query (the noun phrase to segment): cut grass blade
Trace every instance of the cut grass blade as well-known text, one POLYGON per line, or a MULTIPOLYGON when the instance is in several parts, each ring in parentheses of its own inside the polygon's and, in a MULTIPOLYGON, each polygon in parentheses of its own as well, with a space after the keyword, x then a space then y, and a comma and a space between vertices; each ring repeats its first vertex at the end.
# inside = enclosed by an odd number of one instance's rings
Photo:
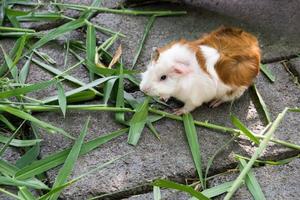
POLYGON ((64 117, 65 119, 66 114, 67 100, 66 98, 64 89, 61 83, 62 82, 57 82, 58 94, 58 102, 64 117))
POLYGON ((4 20, 6 15, 5 13, 8 6, 7 0, 2 0, 0 7, 0 12, 1 10, 0 15, 0 26, 2 26, 4 20))
POLYGON ((259 145, 260 142, 259 141, 247 127, 233 114, 230 114, 232 124, 237 128, 241 130, 242 133, 246 136, 253 142, 258 145, 259 145))
POLYGON ((11 58, 6 53, 2 46, 0 44, 0 48, 1 48, 4 55, 4 58, 7 66, 12 76, 17 83, 18 80, 18 71, 16 65, 15 66, 11 58))
POLYGON ((202 165, 201 156, 200 145, 198 141, 198 139, 197 132, 195 127, 193 118, 191 114, 189 113, 182 116, 186 135, 189 145, 192 155, 195 166, 196 169, 199 177, 202 188, 205 189, 205 187, 202 170, 202 165))
POLYGON ((193 189, 192 187, 176 183, 171 181, 159 179, 153 182, 153 186, 161 187, 165 188, 174 189, 184 192, 186 192, 195 197, 199 200, 208 200, 210 199, 201 193, 193 189))
POLYGON ((31 53, 24 65, 20 71, 19 76, 19 81, 21 84, 25 84, 30 70, 30 65, 33 53, 31 53))
POLYGON ((38 182, 35 181, 35 179, 31 179, 23 181, 21 180, 17 180, 14 178, 7 177, 3 176, 0 176, 0 185, 18 186, 25 186, 30 188, 39 189, 50 189, 44 183, 40 181, 38 182))
MULTIPOLYGON (((80 17, 85 19, 88 20, 96 13, 96 11, 88 9, 89 10, 84 11, 81 15, 80 17)), ((99 7, 101 5, 101 1, 103 0, 93 0, 93 1, 90 6, 95 7, 99 7)))
POLYGON ((19 196, 25 200, 34 200, 36 199, 29 190, 25 187, 19 187, 19 196))
POLYGON ((44 81, 44 82, 33 84, 19 88, 14 89, 2 92, 0 92, 0 99, 3 98, 7 98, 20 96, 28 93, 43 89, 50 86, 50 85, 54 83, 54 81, 44 81))
POLYGON ((145 125, 147 121, 148 113, 148 106, 150 98, 151 97, 147 97, 143 103, 139 105, 137 109, 130 122, 129 123, 130 127, 128 137, 128 141, 127 139, 128 144, 130 144, 136 146, 138 142, 145 125))
POLYGON ((161 200, 161 195, 160 188, 156 186, 153 186, 153 190, 154 200, 161 200))
POLYGON ((0 192, 4 193, 6 196, 13 197, 14 199, 23 200, 21 197, 19 197, 16 195, 2 188, 0 188, 0 192))
POLYGON ((51 3, 52 5, 56 5, 69 8, 71 9, 80 10, 84 10, 88 9, 91 10, 95 10, 99 12, 105 12, 117 14, 139 15, 150 15, 167 16, 178 15, 182 15, 188 13, 185 11, 168 11, 170 10, 164 11, 145 11, 139 10, 121 9, 113 9, 102 7, 96 7, 81 5, 74 4, 58 3, 51 3))
POLYGON ((5 105, 1 105, 0 103, 0 110, 3 111, 7 112, 19 118, 30 121, 42 128, 50 132, 50 133, 54 133, 57 132, 62 134, 68 138, 73 139, 75 139, 61 128, 58 128, 50 124, 40 120, 27 113, 21 110, 5 105))
MULTIPOLYGON (((34 162, 30 165, 23 168, 16 173, 16 178, 21 180, 24 179, 29 178, 42 173, 59 165, 65 162, 66 159, 70 151, 70 148, 56 153, 54 153, 40 160, 34 162)), ((83 144, 81 149, 80 151, 80 155, 86 154, 87 153, 111 140, 128 132, 129 128, 126 128, 99 137, 83 144)), ((1 167, 1 163, 0 161, 0 165, 1 167)))
MULTIPOLYGON (((26 147, 33 146, 42 141, 41 139, 26 140, 12 139, 10 143, 9 144, 10 146, 19 147, 26 147)), ((9 143, 7 142, 11 139, 10 138, 0 135, 0 142, 3 143, 9 143)))
MULTIPOLYGON (((102 78, 98 79, 78 88, 71 90, 67 92, 65 92, 65 96, 67 97, 71 97, 69 96, 76 94, 85 90, 87 90, 99 85, 113 78, 115 78, 115 76, 109 76, 111 77, 102 78)), ((43 103, 46 104, 51 102, 59 100, 57 95, 55 96, 49 97, 43 100, 43 103)))
POLYGON ((16 65, 20 59, 24 48, 25 46, 26 41, 27 41, 28 36, 25 32, 25 35, 21 36, 21 38, 17 40, 16 44, 17 48, 16 52, 14 54, 15 56, 13 61, 13 65, 16 65))
POLYGON ((141 41, 139 43, 138 48, 136 52, 136 54, 133 60, 133 62, 131 68, 132 70, 134 67, 135 66, 140 54, 143 47, 146 39, 153 24, 156 18, 156 16, 154 15, 150 17, 144 31, 141 41))
POLYGON ((114 85, 116 81, 117 80, 119 79, 115 78, 113 79, 112 79, 106 82, 104 89, 103 102, 104 105, 107 105, 113 89, 114 85))
POLYGON ((88 172, 84 173, 77 177, 73 179, 62 185, 55 188, 54 188, 46 194, 39 198, 39 200, 44 200, 48 199, 48 197, 61 191, 65 188, 71 185, 88 175, 97 171, 97 172, 114 162, 128 155, 129 154, 124 154, 126 155, 120 156, 111 160, 92 169, 87 171, 88 172))
POLYGON ((37 158, 40 152, 40 147, 38 144, 34 146, 27 151, 22 157, 17 160, 16 165, 18 168, 22 168, 30 164, 34 161, 38 159, 37 158))
POLYGON ((14 131, 16 128, 15 127, 4 115, 0 114, 0 121, 1 121, 12 131, 14 131))
MULTIPOLYGON (((92 24, 88 23, 87 24, 87 29, 86 46, 86 59, 90 62, 95 63, 96 45, 96 37, 95 28, 92 24)), ((90 69, 89 71, 90 77, 90 81, 93 81, 94 79, 94 74, 90 69)))
POLYGON ((266 147, 272 136, 275 131, 284 117, 286 113, 288 110, 288 108, 285 108, 277 117, 273 123, 270 128, 265 135, 265 137, 262 141, 259 146, 254 153, 250 160, 241 172, 237 178, 234 182, 232 186, 228 191, 228 192, 225 197, 224 200, 229 200, 240 186, 245 178, 245 177, 257 159, 266 147))
POLYGON ((61 14, 59 13, 40 13, 34 12, 26 15, 18 16, 15 18, 20 22, 34 22, 47 21, 51 21, 58 20, 63 18, 61 14))
POLYGON ((25 119, 20 125, 14 132, 10 137, 5 144, 0 150, 0 157, 1 157, 11 142, 19 131, 24 124, 25 123, 25 119))
MULTIPOLYGON (((116 99, 116 107, 124 107, 124 80, 123 69, 123 65, 120 66, 118 82, 118 87, 116 99)), ((117 112, 116 114, 115 112, 115 117, 116 121, 121 123, 125 123, 125 116, 124 112, 117 112)))
POLYGON ((267 106, 264 101, 255 84, 254 86, 253 84, 252 88, 258 99, 261 107, 264 113, 266 119, 269 124, 271 121, 271 116, 267 107, 267 106))
POLYGON ((35 55, 36 55, 47 63, 50 64, 55 65, 56 63, 56 61, 47 54, 43 52, 39 51, 35 49, 33 51, 35 55))
POLYGON ((233 137, 221 146, 209 159, 207 163, 206 172, 205 170, 204 181, 206 187, 207 184, 207 178, 209 171, 210 168, 216 156, 226 148, 229 144, 235 140, 237 136, 233 136, 233 137))
MULTIPOLYGON (((205 190, 201 192, 204 195, 209 198, 213 198, 222 194, 226 192, 227 192, 228 189, 232 186, 233 182, 234 181, 229 181, 231 182, 226 182, 205 190)), ((197 198, 193 197, 188 200, 197 200, 197 198)))
MULTIPOLYGON (((84 139, 87 133, 90 120, 90 118, 89 116, 82 130, 81 131, 79 136, 69 153, 63 166, 59 171, 57 176, 53 185, 53 188, 58 187, 62 185, 67 182, 67 179, 72 172, 73 169, 80 153, 81 148, 84 141, 84 139)), ((59 196, 60 193, 58 192, 54 194, 48 199, 52 200, 56 200, 59 196)))
POLYGON ((0 172, 5 175, 8 176, 14 176, 18 170, 19 169, 15 166, 9 163, 1 158, 0 159, 0 172))
MULTIPOLYGON (((264 200, 266 199, 258 182, 255 177, 253 173, 250 168, 245 178, 245 182, 247 186, 247 187, 255 200, 264 200)), ((241 172, 247 164, 246 161, 240 158, 239 159, 239 168, 241 172)))
MULTIPOLYGON (((283 165, 288 163, 294 160, 295 159, 300 158, 300 154, 297 155, 289 158, 288 158, 281 160, 276 161, 266 160, 255 160, 255 164, 261 164, 266 165, 264 164, 271 165, 283 165)), ((249 162, 250 158, 236 154, 235 153, 235 158, 240 159, 248 160, 249 162)))
POLYGON ((0 33, 1 31, 4 32, 21 32, 28 33, 26 32, 31 33, 35 33, 35 30, 31 29, 19 28, 12 27, 8 27, 0 26, 0 33))
POLYGON ((69 32, 78 28, 82 27, 85 23, 84 19, 80 19, 73 21, 63 24, 65 25, 59 26, 60 27, 54 29, 48 33, 48 34, 44 36, 31 47, 31 50, 36 49, 42 46, 48 42, 55 39, 56 38, 61 35, 65 33, 69 32))
POLYGON ((268 67, 267 65, 263 64, 261 64, 260 67, 261 70, 271 82, 275 82, 276 79, 275 76, 268 67))

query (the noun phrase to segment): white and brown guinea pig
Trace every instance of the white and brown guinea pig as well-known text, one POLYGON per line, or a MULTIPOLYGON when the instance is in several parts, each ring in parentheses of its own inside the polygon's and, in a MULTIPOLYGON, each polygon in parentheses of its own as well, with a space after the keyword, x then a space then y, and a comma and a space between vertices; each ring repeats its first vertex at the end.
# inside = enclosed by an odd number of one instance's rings
POLYGON ((178 115, 189 112, 206 102, 211 102, 210 107, 215 107, 219 105, 223 102, 230 101, 240 97, 244 92, 252 83, 259 71, 260 59, 260 51, 256 37, 238 28, 230 28, 222 27, 214 31, 195 41, 188 41, 183 39, 171 43, 161 48, 157 48, 153 54, 152 59, 146 70, 142 75, 142 80, 140 84, 140 89, 145 93, 151 96, 158 96, 165 100, 173 96, 186 104, 175 112, 178 115))

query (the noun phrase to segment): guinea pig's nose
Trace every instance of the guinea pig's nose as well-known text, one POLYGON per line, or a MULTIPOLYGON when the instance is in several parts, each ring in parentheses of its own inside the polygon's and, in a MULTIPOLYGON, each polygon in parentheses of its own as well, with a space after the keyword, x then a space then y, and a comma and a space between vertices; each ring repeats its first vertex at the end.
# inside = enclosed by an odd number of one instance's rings
POLYGON ((145 93, 148 93, 150 91, 150 87, 145 86, 140 89, 145 93))

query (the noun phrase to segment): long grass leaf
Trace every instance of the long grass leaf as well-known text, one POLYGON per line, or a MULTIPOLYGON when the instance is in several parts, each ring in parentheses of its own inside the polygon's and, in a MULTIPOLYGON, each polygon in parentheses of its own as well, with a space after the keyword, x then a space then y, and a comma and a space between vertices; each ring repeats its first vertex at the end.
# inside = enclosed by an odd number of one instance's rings
POLYGON ((132 145, 136 146, 138 142, 142 132, 144 128, 147 121, 148 113, 148 106, 150 98, 151 97, 147 97, 143 103, 138 107, 129 124, 130 126, 127 142, 132 145))
POLYGON ((261 64, 260 67, 261 70, 271 82, 275 82, 276 78, 275 76, 268 67, 267 65, 261 64))
MULTIPOLYGON (((122 64, 119 70, 120 74, 119 73, 118 83, 118 87, 116 99, 116 107, 124 107, 124 81, 123 66, 122 64)), ((124 123, 125 121, 125 116, 124 112, 119 112, 115 113, 116 122, 124 123)))
POLYGON ((38 159, 37 158, 40 152, 40 146, 38 145, 36 145, 34 146, 27 151, 22 157, 17 160, 16 165, 18 168, 22 168, 30 164, 34 161, 38 159))
POLYGON ((0 157, 1 157, 11 142, 22 127, 24 125, 25 121, 25 119, 14 132, 10 137, 5 144, 0 150, 0 157))
POLYGON ((9 163, 1 158, 0 159, 0 172, 5 175, 10 176, 14 176, 18 170, 19 169, 15 166, 9 163))
POLYGON ((165 188, 174 189, 184 192, 186 192, 195 197, 199 200, 206 200, 210 199, 201 193, 193 189, 192 187, 176 183, 171 181, 165 180, 160 179, 153 182, 153 185, 156 186, 165 188))
POLYGON ((0 99, 3 98, 7 98, 19 96, 25 94, 39 90, 43 89, 44 88, 49 87, 52 83, 53 85, 54 81, 45 81, 43 82, 34 84, 22 87, 23 88, 18 88, 2 92, 0 92, 0 99))
POLYGON ((265 137, 262 141, 259 146, 256 150, 252 156, 250 160, 241 172, 237 178, 234 182, 232 186, 228 191, 228 192, 225 197, 224 200, 229 200, 240 186, 245 178, 245 177, 257 159, 266 147, 272 136, 275 131, 284 117, 286 113, 288 110, 288 108, 285 108, 277 117, 273 123, 270 128, 265 135, 265 137))
POLYGON ((14 131, 16 128, 4 115, 0 114, 0 121, 4 123, 11 131, 14 131))
POLYGON ((64 184, 54 188, 46 194, 40 197, 39 200, 43 200, 48 199, 48 197, 61 191, 67 187, 68 187, 76 182, 90 174, 95 172, 99 172, 102 169, 114 162, 128 155, 129 154, 126 154, 122 156, 119 156, 103 164, 99 165, 92 169, 91 169, 77 177, 71 180, 64 184))
POLYGON ((57 82, 58 94, 58 102, 64 117, 65 117, 66 114, 67 100, 66 98, 64 89, 61 83, 62 82, 57 82))
POLYGON ((236 128, 240 129, 242 133, 246 136, 253 142, 258 145, 259 145, 259 141, 247 127, 234 115, 232 114, 229 116, 231 117, 231 121, 236 128))
MULTIPOLYGON (((96 45, 96 37, 95 28, 92 24, 88 23, 87 26, 87 31, 86 44, 87 48, 86 57, 87 55, 86 59, 90 62, 91 62, 95 63, 96 45)), ((94 79, 94 74, 91 70, 89 71, 90 75, 90 80, 93 81, 94 79)))
POLYGON ((267 106, 264 101, 256 86, 254 85, 253 84, 252 88, 258 99, 261 107, 264 113, 266 119, 269 124, 272 120, 271 121, 271 116, 267 107, 267 106))
POLYGON ((50 12, 40 13, 34 12, 26 15, 18 16, 15 18, 20 22, 33 22, 48 21, 52 21, 56 20, 63 19, 63 16, 59 13, 48 13, 50 12))
MULTIPOLYGON (((19 147, 27 147, 32 146, 42 141, 41 139, 26 140, 12 139, 10 143, 9 144, 10 146, 19 147)), ((0 142, 3 143, 7 143, 10 139, 7 137, 0 135, 0 142)))
MULTIPOLYGON (((74 167, 80 153, 81 148, 84 141, 84 139, 87 133, 90 120, 90 118, 89 116, 84 126, 81 131, 79 136, 69 153, 64 164, 61 169, 60 169, 53 185, 54 188, 60 186, 66 182, 67 182, 67 179, 71 173, 74 167)), ((54 200, 58 198, 60 193, 54 193, 50 198, 50 200, 54 200)))
POLYGON ((63 25, 56 28, 51 31, 46 35, 44 36, 31 47, 31 49, 36 49, 42 46, 48 42, 55 39, 56 38, 61 35, 65 33, 69 32, 78 28, 82 27, 85 23, 84 19, 79 19, 77 20, 68 22, 63 25))
POLYGON ((195 127, 193 118, 191 114, 190 113, 188 114, 184 114, 183 117, 183 121, 186 135, 189 145, 192 155, 195 166, 196 169, 201 183, 202 188, 206 188, 205 187, 202 170, 202 165, 201 156, 200 145, 198 141, 198 139, 197 132, 195 127))
MULTIPOLYGON (((300 154, 299 153, 298 155, 288 158, 276 161, 268 160, 255 160, 255 164, 262 164, 266 165, 264 164, 271 165, 283 165, 288 163, 294 160, 295 159, 300 158, 300 154)), ((240 154, 235 154, 235 157, 238 159, 250 160, 250 158, 244 156, 238 155, 240 154)))
POLYGON ((19 187, 19 196, 23 198, 25 200, 34 200, 36 199, 29 190, 25 187, 19 187))
POLYGON ((50 188, 43 183, 44 182, 38 181, 40 182, 35 181, 36 179, 21 180, 16 180, 18 179, 2 176, 0 176, 0 185, 18 186, 24 186, 36 189, 48 189, 50 188))
POLYGON ((133 61, 131 68, 132 70, 134 67, 135 66, 140 54, 143 47, 146 39, 153 24, 156 18, 156 16, 154 15, 150 17, 145 28, 143 35, 138 45, 138 49, 137 50, 134 58, 133 61))
POLYGON ((11 58, 6 53, 2 46, 0 45, 1 48, 4 55, 4 58, 7 66, 12 76, 17 83, 18 80, 18 71, 16 66, 13 62, 11 58))
POLYGON ((35 33, 35 30, 31 29, 19 28, 12 27, 0 26, 0 31, 3 32, 1 31, 6 32, 18 32, 31 33, 35 33))
POLYGON ((33 53, 31 53, 24 65, 20 71, 19 76, 19 81, 21 84, 25 84, 26 81, 30 70, 30 65, 33 53))
MULTIPOLYGON (((251 169, 250 169, 247 174, 245 178, 245 182, 247 187, 254 198, 256 200, 264 200, 266 199, 259 184, 254 175, 251 169)), ((239 159, 239 168, 241 172, 247 164, 246 161, 240 158, 239 159)))
MULTIPOLYGON (((113 76, 109 76, 111 77, 101 78, 96 80, 75 89, 71 90, 67 92, 65 92, 65 96, 68 97, 77 93, 81 92, 85 90, 87 90, 99 85, 113 78, 116 78, 113 76)), ((43 100, 43 103, 48 103, 59 100, 57 95, 56 96, 50 97, 43 100)))
MULTIPOLYGON (((88 9, 89 10, 84 11, 81 15, 80 17, 85 19, 88 20, 96 13, 96 11, 88 9)), ((90 6, 95 7, 99 7, 101 5, 101 1, 103 0, 93 0, 93 1, 90 6)))
POLYGON ((106 82, 104 89, 103 100, 103 104, 106 105, 108 104, 109 99, 111 95, 112 90, 115 84, 116 80, 117 80, 119 79, 115 78, 113 79, 112 79, 106 82))
POLYGON ((0 7, 0 12, 1 10, 0 15, 0 26, 2 26, 4 20, 6 15, 5 13, 8 5, 7 0, 2 0, 0 7))
POLYGON ((3 193, 7 196, 15 198, 13 199, 24 200, 20 197, 19 197, 16 195, 2 188, 0 188, 0 193, 3 193))
MULTIPOLYGON (((56 153, 54 153, 40 160, 34 162, 30 165, 23 168, 19 171, 16 174, 16 178, 20 179, 24 179, 29 178, 42 173, 59 165, 65 162, 65 160, 67 157, 71 149, 67 149, 56 153)), ((99 137, 83 144, 80 152, 80 156, 87 153, 107 142, 111 140, 128 132, 128 129, 123 129, 116 131, 99 137)), ((0 165, 1 167, 1 163, 0 161, 0 165)))
POLYGON ((52 133, 58 132, 71 139, 75 139, 65 131, 63 129, 59 128, 56 127, 46 122, 42 121, 23 111, 6 105, 0 105, 0 110, 3 111, 7 112, 19 118, 30 121, 34 123, 44 129, 52 133))

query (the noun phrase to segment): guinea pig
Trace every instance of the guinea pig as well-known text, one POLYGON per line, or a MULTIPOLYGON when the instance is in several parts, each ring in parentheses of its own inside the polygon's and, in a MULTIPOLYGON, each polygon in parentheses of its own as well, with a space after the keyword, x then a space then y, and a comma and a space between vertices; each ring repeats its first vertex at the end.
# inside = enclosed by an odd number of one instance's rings
POLYGON ((152 96, 159 96, 162 100, 167 100, 171 97, 175 97, 184 103, 183 107, 174 112, 179 115, 190 112, 204 103, 210 102, 210 107, 215 107, 224 102, 231 101, 240 97, 244 92, 253 82, 259 72, 260 60, 260 50, 256 37, 249 33, 237 28, 222 27, 194 41, 189 41, 182 39, 171 43, 154 51, 150 62, 146 70, 142 75, 142 80, 140 84, 140 89, 146 94, 152 96))

